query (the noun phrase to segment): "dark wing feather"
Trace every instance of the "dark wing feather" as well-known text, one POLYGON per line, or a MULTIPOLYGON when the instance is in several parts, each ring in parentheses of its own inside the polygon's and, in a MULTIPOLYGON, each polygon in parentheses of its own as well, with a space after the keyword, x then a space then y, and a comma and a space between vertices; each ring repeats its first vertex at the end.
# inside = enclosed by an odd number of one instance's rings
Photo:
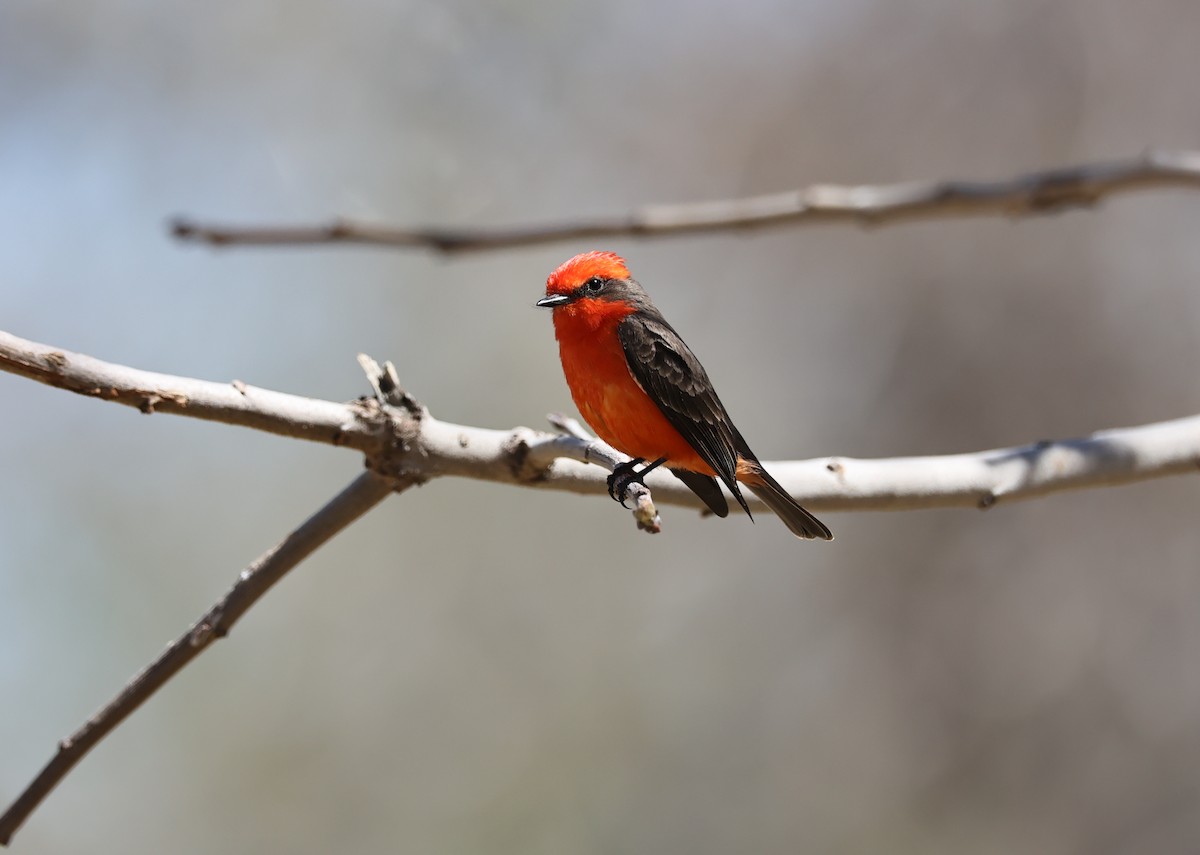
POLYGON ((716 478, 692 471, 681 469, 669 469, 678 478, 701 499, 713 514, 724 519, 728 514, 728 505, 716 478))
POLYGON ((749 514, 735 479, 738 453, 744 444, 717 395, 701 363, 671 326, 661 316, 643 310, 627 317, 618 324, 617 331, 632 375, 672 425, 713 469, 749 514))

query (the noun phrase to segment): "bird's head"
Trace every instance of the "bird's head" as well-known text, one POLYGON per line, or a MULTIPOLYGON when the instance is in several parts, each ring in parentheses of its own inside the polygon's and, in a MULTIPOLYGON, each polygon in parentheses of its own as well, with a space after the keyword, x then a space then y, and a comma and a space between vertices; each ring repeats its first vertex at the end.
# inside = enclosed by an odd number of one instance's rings
POLYGON ((554 270, 547 279, 545 297, 537 302, 536 306, 555 309, 556 318, 565 315, 593 318, 614 317, 619 318, 649 306, 649 300, 641 286, 632 278, 624 260, 614 252, 590 251, 573 257, 554 270))

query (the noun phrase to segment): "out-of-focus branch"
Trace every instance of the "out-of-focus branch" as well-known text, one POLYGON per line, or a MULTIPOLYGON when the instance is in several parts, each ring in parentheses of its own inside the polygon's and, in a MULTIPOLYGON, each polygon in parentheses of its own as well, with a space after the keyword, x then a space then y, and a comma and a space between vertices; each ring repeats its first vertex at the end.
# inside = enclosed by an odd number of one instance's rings
POLYGON ((93 747, 214 641, 225 636, 243 614, 289 571, 323 544, 393 492, 406 486, 367 471, 280 543, 260 557, 240 574, 231 589, 190 628, 170 644, 156 660, 139 673, 106 705, 73 734, 60 742, 56 754, 0 818, 0 845, 7 846, 16 831, 59 782, 93 747))
POLYGON ((432 250, 443 253, 491 250, 557 242, 623 237, 649 237, 846 221, 870 227, 909 220, 979 216, 1021 217, 1092 206, 1108 196, 1163 187, 1200 188, 1200 152, 1151 151, 1140 157, 1103 163, 1075 165, 993 181, 921 181, 882 185, 813 185, 803 189, 751 197, 695 203, 648 205, 621 216, 493 228, 422 227, 410 229, 338 220, 328 224, 289 226, 228 226, 177 218, 171 230, 178 239, 220 246, 271 246, 339 243, 432 250))
MULTIPOLYGON (((563 433, 553 434, 522 427, 500 431, 440 421, 402 392, 404 408, 385 407, 371 397, 347 405, 255 389, 254 410, 224 405, 233 399, 228 384, 143 372, 0 333, 0 368, 87 395, 134 405, 147 395, 161 402, 142 411, 190 415, 358 449, 366 454, 370 467, 387 476, 422 481, 445 475, 585 494, 605 493, 607 472, 626 458, 558 416, 551 419, 563 433)), ((768 461, 764 463, 790 493, 815 510, 897 510, 953 506, 988 507, 997 502, 1031 498, 1060 490, 1106 486, 1196 471, 1200 464, 1200 415, 1165 422, 1099 432, 1086 437, 964 454, 867 460, 831 457, 799 461, 768 461)), ((701 508, 699 500, 678 479, 658 469, 645 480, 657 503, 701 508)), ((750 497, 751 507, 763 507, 750 497)))

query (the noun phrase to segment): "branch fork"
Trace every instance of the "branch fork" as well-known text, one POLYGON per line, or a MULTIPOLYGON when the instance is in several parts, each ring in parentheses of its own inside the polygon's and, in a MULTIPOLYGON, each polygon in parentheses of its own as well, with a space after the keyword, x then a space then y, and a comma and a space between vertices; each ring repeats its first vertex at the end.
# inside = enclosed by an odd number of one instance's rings
MULTIPOLYGON (((53 386, 133 407, 146 414, 170 413, 235 424, 283 435, 356 449, 365 455, 369 469, 302 525, 241 572, 228 592, 78 731, 61 741, 53 758, 0 817, 0 845, 5 845, 38 805, 87 752, 216 639, 223 638, 242 615, 296 564, 387 496, 434 477, 452 475, 540 488, 595 494, 606 490, 606 476, 627 458, 591 435, 576 421, 556 413, 548 417, 557 434, 523 428, 501 431, 441 422, 399 385, 394 366, 359 357, 374 394, 345 405, 251 387, 242 382, 218 383, 142 371, 25 340, 0 331, 0 368, 53 386)), ((886 460, 825 459, 766 463, 799 499, 820 509, 894 509, 956 505, 987 506, 999 499, 1029 498, 1057 490, 1122 483, 1197 470, 1200 459, 1200 415, 1157 424, 1099 432, 1087 438, 969 454, 886 460)), ((698 499, 671 475, 656 470, 647 477, 658 500, 700 509, 698 499)), ((656 532, 662 526, 649 485, 635 483, 630 488, 638 528, 656 532)))
MULTIPOLYGON (((289 535, 242 571, 226 594, 75 733, 61 741, 53 758, 0 817, 0 845, 7 845, 18 828, 85 754, 211 643, 225 636, 239 618, 296 564, 389 495, 438 476, 455 476, 593 495, 605 491, 605 475, 626 459, 566 416, 549 416, 557 435, 524 428, 501 431, 441 422, 399 385, 394 366, 359 357, 375 395, 350 403, 329 402, 252 387, 242 382, 218 383, 139 370, 0 333, 0 369, 52 386, 136 408, 144 414, 174 413, 357 450, 365 456, 369 469, 289 535)), ((456 252, 615 236, 642 237, 837 221, 873 225, 905 220, 972 215, 1024 216, 1093 205, 1108 196, 1153 187, 1200 188, 1200 152, 1151 152, 1139 158, 1051 170, 990 182, 934 182, 848 187, 818 185, 805 190, 697 204, 648 206, 621 217, 506 229, 393 229, 338 221, 329 226, 238 229, 178 222, 175 237, 215 245, 293 245, 344 242, 456 252)), ((1196 471, 1200 465, 1200 415, 1143 426, 1102 431, 1083 438, 967 454, 881 460, 839 458, 765 463, 782 483, 803 503, 818 510, 906 509, 953 506, 984 507, 1062 490, 1113 485, 1196 471)), ((658 501, 700 509, 699 500, 670 474, 655 470, 648 477, 658 501)), ((661 524, 649 486, 635 482, 629 488, 639 529, 658 531, 661 524)))

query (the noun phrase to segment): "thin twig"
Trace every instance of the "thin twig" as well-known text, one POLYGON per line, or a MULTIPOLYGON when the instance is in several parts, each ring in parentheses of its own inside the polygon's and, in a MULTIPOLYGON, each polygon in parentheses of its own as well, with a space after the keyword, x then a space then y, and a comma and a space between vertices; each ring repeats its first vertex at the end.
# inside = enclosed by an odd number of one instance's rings
MULTIPOLYGON (((611 472, 629 458, 589 433, 577 420, 560 413, 549 413, 547 417, 548 422, 564 435, 585 443, 582 463, 599 463, 611 472)), ((641 481, 634 481, 624 488, 623 495, 634 502, 632 513, 638 528, 649 533, 661 533, 662 523, 649 488, 641 481)))
POLYGON ((531 225, 488 228, 427 227, 410 229, 340 220, 320 225, 236 227, 177 218, 170 227, 175 238, 217 246, 265 246, 343 244, 426 249, 446 254, 512 248, 546 243, 628 237, 641 238, 835 222, 874 226, 909 220, 973 216, 1022 217, 1093 206, 1108 196, 1161 187, 1200 188, 1200 152, 1151 151, 1140 157, 1040 171, 996 181, 923 181, 881 185, 813 185, 808 188, 758 196, 694 203, 649 205, 620 216, 531 225))
POLYGON ((0 818, 0 845, 7 846, 15 832, 58 783, 92 748, 186 665, 217 639, 225 637, 241 616, 281 578, 306 557, 393 492, 406 487, 367 471, 361 475, 345 489, 275 547, 263 555, 242 572, 230 590, 189 629, 169 645, 155 661, 138 674, 106 705, 73 734, 60 742, 57 753, 0 818))

